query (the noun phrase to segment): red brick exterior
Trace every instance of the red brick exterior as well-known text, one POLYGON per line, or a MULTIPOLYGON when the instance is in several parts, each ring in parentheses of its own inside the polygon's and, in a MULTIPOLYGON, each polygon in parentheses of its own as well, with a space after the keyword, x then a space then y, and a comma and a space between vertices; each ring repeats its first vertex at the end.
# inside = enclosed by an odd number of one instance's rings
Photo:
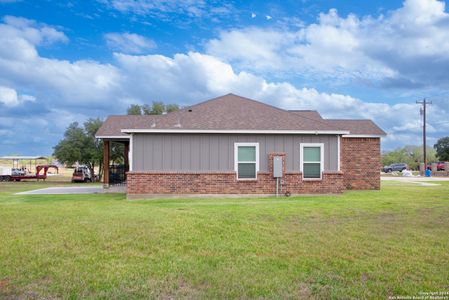
POLYGON ((280 186, 280 193, 301 194, 318 194, 341 193, 344 189, 342 172, 324 172, 322 180, 303 180, 301 173, 286 173, 285 168, 285 153, 271 153, 269 156, 269 166, 270 172, 258 172, 257 176, 257 180, 237 180, 235 172, 196 173, 176 172, 129 172, 127 179, 127 192, 129 197, 133 198, 146 195, 169 194, 276 194, 276 180, 272 175, 272 155, 278 155, 283 156, 283 176, 280 186))
POLYGON ((344 185, 346 189, 362 190, 371 189, 380 189, 380 171, 381 167, 380 142, 380 138, 342 138, 340 146, 341 148, 341 170, 344 174, 344 185))
POLYGON ((188 172, 129 172, 127 176, 127 189, 128 197, 135 198, 154 195, 211 194, 276 194, 276 179, 272 177, 273 155, 283 156, 283 177, 280 183, 280 193, 301 194, 323 194, 340 193, 347 189, 363 190, 368 189, 380 189, 380 138, 341 138, 340 149, 341 161, 341 172, 324 172, 322 180, 303 180, 301 172, 286 172, 285 153, 271 153, 267 159, 269 159, 269 172, 258 172, 256 180, 237 180, 235 172, 212 172, 208 173, 188 172))
MULTIPOLYGON (((128 180, 127 191, 128 195, 163 194, 275 194, 276 190, 276 181, 269 172, 259 172, 257 180, 245 181, 237 180, 235 172, 217 173, 146 173, 130 172, 128 175, 128 180)), ((340 193, 344 190, 343 181, 343 174, 340 172, 324 173, 322 180, 317 180, 303 181, 301 173, 287 173, 282 180, 280 193, 288 192, 292 194, 310 194, 317 193, 321 194, 334 193, 340 193)))

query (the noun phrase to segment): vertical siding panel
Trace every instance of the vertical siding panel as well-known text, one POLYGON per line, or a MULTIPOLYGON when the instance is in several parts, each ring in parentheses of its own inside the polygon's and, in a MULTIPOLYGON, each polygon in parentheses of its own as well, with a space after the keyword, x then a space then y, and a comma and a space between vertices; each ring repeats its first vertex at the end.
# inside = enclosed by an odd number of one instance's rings
POLYGON ((220 169, 219 164, 219 143, 220 137, 218 136, 212 136, 210 140, 209 141, 209 160, 210 170, 214 171, 218 171, 220 169))
POLYGON ((231 167, 231 170, 234 170, 234 155, 235 157, 234 148, 234 144, 237 140, 237 137, 234 135, 233 137, 229 136, 228 137, 228 158, 228 163, 231 167))
POLYGON ((329 136, 328 135, 326 139, 327 147, 327 160, 329 164, 328 170, 334 170, 332 158, 332 150, 331 137, 329 136))
POLYGON ((192 160, 191 161, 191 170, 194 171, 199 171, 200 162, 201 152, 200 154, 201 142, 201 137, 198 135, 194 135, 196 136, 192 136, 191 149, 191 156, 192 160))
POLYGON ((209 154, 210 156, 209 145, 209 140, 210 136, 208 135, 204 134, 200 135, 200 152, 198 169, 202 171, 206 171, 210 170, 210 159, 209 154))
POLYGON ((153 148, 152 163, 154 170, 158 171, 162 170, 162 144, 161 135, 154 135, 153 144, 153 148))
POLYGON ((175 136, 172 136, 171 141, 171 151, 173 159, 172 158, 171 165, 171 170, 175 172, 177 168, 182 168, 181 159, 181 147, 182 141, 178 135, 175 136))
MULTIPOLYGON (((141 149, 142 149, 141 155, 142 163, 140 167, 138 168, 141 170, 147 170, 147 169, 151 170, 152 168, 151 162, 153 154, 152 148, 153 142, 151 138, 141 134, 139 139, 141 142, 141 148, 139 147, 141 149)), ((138 136, 140 135, 135 135, 138 136)))
POLYGON ((133 142, 134 144, 132 149, 133 151, 132 155, 133 157, 133 170, 139 171, 144 165, 141 163, 143 163, 142 158, 143 153, 142 153, 144 149, 143 148, 141 145, 141 141, 137 135, 134 135, 133 138, 133 142))
POLYGON ((260 171, 267 171, 268 168, 267 163, 268 154, 266 144, 266 136, 259 136, 259 148, 260 154, 259 152, 260 166, 260 171))
POLYGON ((295 136, 293 135, 291 135, 287 137, 287 140, 288 142, 286 146, 286 163, 287 171, 291 172, 294 171, 294 150, 295 136))
POLYGON ((146 162, 146 157, 150 157, 151 155, 151 150, 149 149, 150 141, 145 135, 134 134, 133 141, 136 140, 137 142, 135 146, 136 146, 136 150, 138 151, 137 158, 138 160, 135 165, 136 169, 132 169, 135 170, 141 171, 149 168, 147 160, 146 162))
POLYGON ((181 139, 182 143, 181 142, 182 148, 181 158, 182 162, 183 170, 188 170, 189 168, 189 160, 190 162, 189 156, 189 152, 190 148, 188 142, 188 137, 182 136, 181 135, 181 139))
POLYGON ((325 136, 305 135, 241 135, 235 134, 231 135, 225 134, 216 135, 196 134, 174 134, 170 135, 154 134, 135 134, 134 138, 133 153, 134 171, 159 171, 163 170, 180 171, 234 171, 234 142, 259 142, 260 171, 268 171, 268 153, 273 152, 286 152, 287 169, 289 171, 299 171, 300 149, 300 143, 324 143, 324 150, 325 170, 336 170, 338 157, 337 137, 330 135, 325 136))

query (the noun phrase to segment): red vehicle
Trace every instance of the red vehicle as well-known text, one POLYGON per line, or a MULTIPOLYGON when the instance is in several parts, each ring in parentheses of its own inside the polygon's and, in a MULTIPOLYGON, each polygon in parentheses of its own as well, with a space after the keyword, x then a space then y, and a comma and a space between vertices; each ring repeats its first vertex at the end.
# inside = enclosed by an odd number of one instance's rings
MULTIPOLYGON (((437 166, 437 171, 445 171, 445 162, 436 162, 437 166)), ((431 169, 432 168, 432 164, 429 164, 427 167, 431 169)))
POLYGON ((75 182, 93 182, 93 171, 88 167, 84 165, 83 165, 75 168, 73 173, 72 176, 72 183, 75 182))
POLYGON ((0 181, 20 181, 26 179, 35 179, 39 180, 40 179, 45 180, 47 177, 47 173, 50 168, 54 168, 58 173, 58 167, 55 165, 40 165, 36 166, 36 174, 34 175, 26 175, 24 172, 22 173, 15 171, 5 172, 6 174, 1 173, 0 177, 0 181), (44 174, 39 174, 41 173, 42 170, 44 174))

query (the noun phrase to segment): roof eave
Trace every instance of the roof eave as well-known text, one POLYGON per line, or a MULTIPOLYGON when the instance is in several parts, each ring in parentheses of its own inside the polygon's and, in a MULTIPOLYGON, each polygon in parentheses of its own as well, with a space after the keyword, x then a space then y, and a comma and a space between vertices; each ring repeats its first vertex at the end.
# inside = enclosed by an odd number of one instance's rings
POLYGON ((193 129, 122 129, 121 132, 129 134, 136 133, 200 133, 223 134, 227 133, 246 134, 299 134, 322 135, 327 135, 331 134, 342 135, 347 135, 351 133, 349 131, 341 130, 215 130, 193 129))
POLYGON ((381 138, 387 135, 385 134, 345 134, 341 137, 350 138, 381 138))
POLYGON ((129 139, 129 136, 127 135, 95 135, 95 138, 100 139, 129 139))

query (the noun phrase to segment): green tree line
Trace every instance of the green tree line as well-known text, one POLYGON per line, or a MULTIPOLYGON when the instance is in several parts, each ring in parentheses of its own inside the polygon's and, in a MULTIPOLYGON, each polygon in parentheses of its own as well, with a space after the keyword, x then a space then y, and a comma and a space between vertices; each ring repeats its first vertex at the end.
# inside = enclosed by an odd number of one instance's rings
MULTIPOLYGON (((71 123, 66 129, 63 137, 54 148, 53 156, 61 163, 71 166, 77 163, 86 165, 92 169, 98 167, 100 178, 103 172, 103 141, 95 138, 95 134, 102 125, 104 121, 99 118, 92 118, 81 124, 75 122, 71 123)), ((145 104, 141 105, 134 104, 129 106, 127 110, 127 115, 159 115, 179 110, 178 104, 168 104, 166 105, 162 102, 153 102, 152 105, 145 104)), ((114 164, 123 164, 124 147, 123 143, 111 142, 110 161, 114 164)))
POLYGON ((166 113, 173 112, 179 110, 179 105, 175 104, 165 104, 162 102, 153 102, 152 105, 145 104, 143 105, 133 104, 128 107, 127 112, 128 115, 163 115, 161 114, 166 113))
MULTIPOLYGON (((405 163, 412 169, 417 170, 419 169, 419 165, 423 160, 423 151, 422 146, 405 146, 405 147, 384 153, 382 155, 381 161, 383 166, 389 165, 395 163, 405 163)), ((449 137, 443 137, 438 140, 434 147, 426 147, 426 151, 427 161, 429 163, 440 161, 449 161, 449 137)))

